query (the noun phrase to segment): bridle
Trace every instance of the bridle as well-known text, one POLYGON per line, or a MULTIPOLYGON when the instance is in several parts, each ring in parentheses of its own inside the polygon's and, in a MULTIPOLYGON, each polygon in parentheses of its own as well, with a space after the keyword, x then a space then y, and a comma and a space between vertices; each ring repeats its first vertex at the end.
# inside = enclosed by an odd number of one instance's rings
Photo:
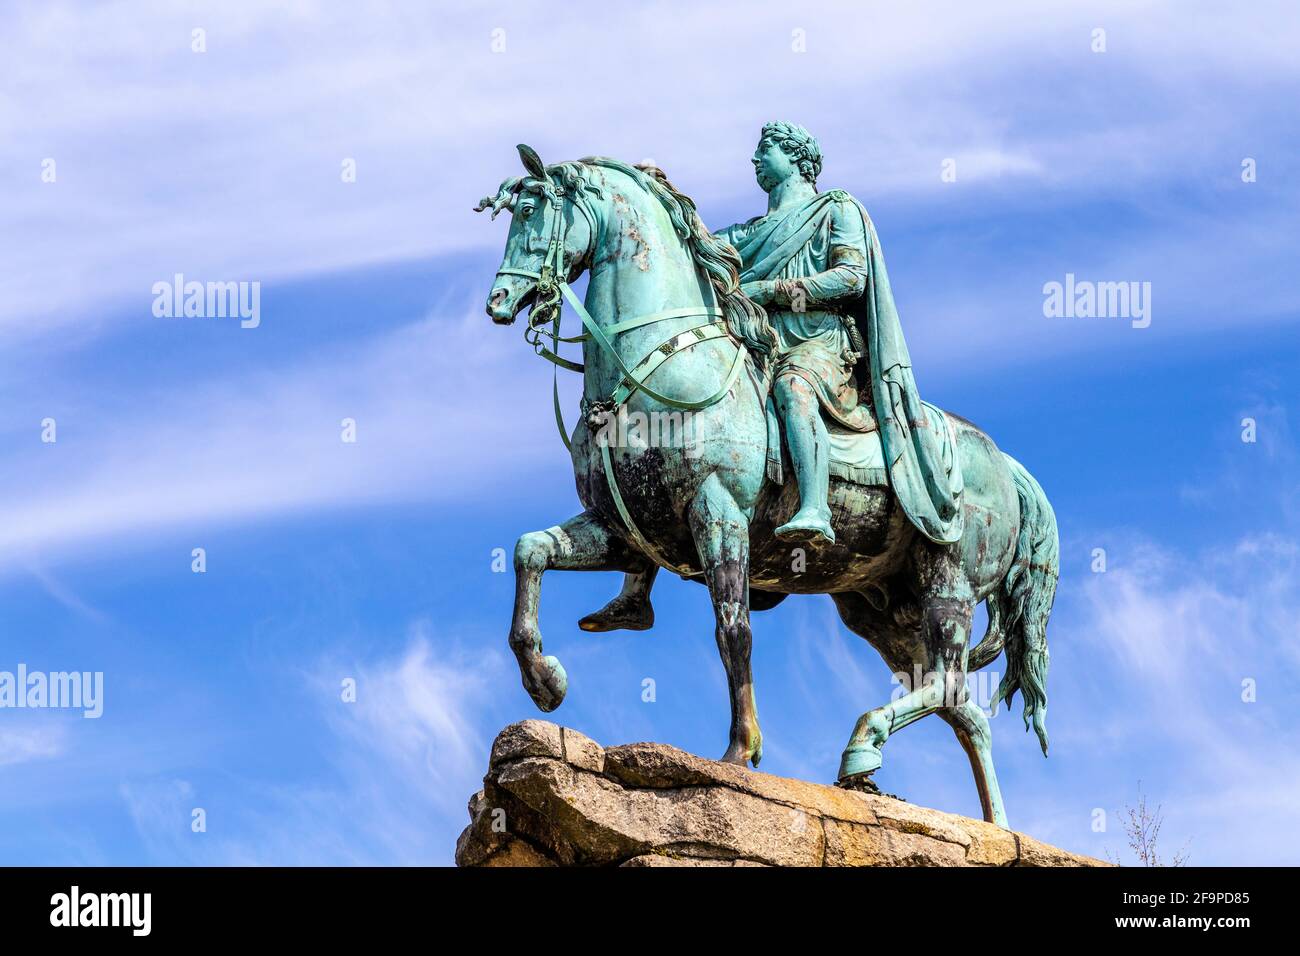
MULTIPOLYGON (((583 409, 590 429, 607 420, 637 391, 669 407, 692 412, 715 404, 729 392, 742 370, 747 351, 728 334, 721 307, 691 306, 666 310, 619 321, 601 329, 572 289, 563 263, 566 228, 563 203, 565 188, 548 178, 541 181, 541 192, 552 208, 551 233, 541 267, 538 271, 504 266, 496 275, 514 275, 537 280, 536 294, 523 334, 535 353, 553 364, 553 403, 556 425, 567 449, 572 447, 564 421, 558 391, 558 368, 584 373, 586 364, 565 359, 558 352, 560 344, 594 342, 611 357, 622 376, 609 397, 593 401, 583 398, 583 409), (712 394, 698 401, 685 401, 663 394, 645 383, 652 373, 674 353, 702 342, 722 339, 734 342, 737 351, 723 385, 712 394), (665 319, 703 316, 709 320, 666 340, 630 368, 613 345, 612 337, 665 319), (566 299, 579 316, 586 332, 569 338, 560 335, 562 304, 566 299)), ((643 537, 627 509, 615 479, 608 440, 600 440, 603 465, 613 501, 634 542, 656 562, 686 577, 694 573, 668 561, 643 537)), ((571 203, 589 222, 592 248, 597 242, 598 231, 593 215, 575 198, 571 203)), ((592 253, 590 249, 573 261, 579 261, 592 253)))
MULTIPOLYGON (((549 322, 558 325, 561 307, 562 287, 567 288, 567 271, 564 267, 564 245, 566 233, 562 200, 565 195, 564 187, 548 180, 541 184, 542 195, 550 201, 553 208, 553 219, 550 236, 540 271, 509 267, 498 270, 497 275, 516 275, 537 280, 536 294, 525 328, 525 338, 540 355, 544 347, 540 343, 540 336, 546 334, 543 327, 549 322)), ((593 217, 581 203, 574 201, 571 205, 587 219, 593 245, 597 235, 596 225, 593 217)), ((557 341, 579 341, 578 336, 571 339, 556 338, 557 341)), ((575 258, 575 262, 586 257, 590 250, 575 258)), ((548 359, 553 360, 560 357, 550 352, 548 359)), ((566 367, 578 364, 569 362, 566 367)))

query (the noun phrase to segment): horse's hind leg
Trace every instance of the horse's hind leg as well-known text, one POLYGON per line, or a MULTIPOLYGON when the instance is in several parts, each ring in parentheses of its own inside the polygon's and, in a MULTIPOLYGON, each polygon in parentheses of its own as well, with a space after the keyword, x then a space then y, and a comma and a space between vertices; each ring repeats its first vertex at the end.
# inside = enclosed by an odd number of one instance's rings
MULTIPOLYGON (((837 780, 841 786, 872 787, 869 776, 882 765, 881 749, 889 735, 911 721, 933 711, 932 702, 927 699, 927 687, 923 684, 889 704, 873 709, 860 717, 842 757, 837 780)), ((895 608, 878 610, 863 594, 848 592, 831 595, 846 626, 876 649, 894 673, 904 675, 910 680, 916 670, 929 670, 929 662, 921 643, 913 634, 920 633, 897 622, 895 608)))
POLYGON ((639 631, 651 628, 654 622, 654 612, 649 597, 659 567, 648 560, 644 569, 627 572, 620 592, 600 610, 584 616, 578 623, 582 630, 590 632, 602 632, 620 629, 639 631))
POLYGON ((842 757, 838 778, 841 784, 856 783, 878 769, 882 762, 881 748, 890 735, 918 719, 943 709, 961 706, 966 702, 965 664, 974 606, 968 587, 961 582, 947 584, 952 577, 944 574, 945 584, 930 587, 921 598, 921 624, 910 647, 901 646, 896 638, 892 643, 890 665, 896 668, 904 658, 910 658, 923 671, 921 683, 890 703, 867 712, 860 717, 842 757))
POLYGON ((864 784, 866 778, 880 768, 883 760, 882 748, 890 736, 916 720, 935 712, 942 706, 943 690, 942 685, 926 677, 919 686, 886 705, 871 710, 861 716, 842 755, 837 780, 841 786, 854 786, 864 784))
POLYGON ((509 643, 518 661, 524 687, 540 709, 549 713, 561 704, 567 689, 567 675, 557 658, 543 655, 538 616, 541 577, 546 570, 625 570, 642 567, 646 559, 629 548, 618 535, 613 534, 604 520, 591 512, 584 512, 555 527, 522 535, 515 548, 516 594, 509 643))
POLYGON ((749 618, 749 523, 744 513, 715 474, 705 480, 689 509, 689 521, 710 592, 715 614, 715 635, 728 679, 731 702, 731 722, 728 748, 721 760, 743 766, 751 761, 757 767, 762 755, 762 738, 758 723, 752 678, 751 661, 752 636, 749 618))
POLYGON ((991 755, 991 732, 986 715, 975 702, 968 699, 960 706, 939 711, 941 717, 952 726, 970 761, 980 799, 984 820, 1007 829, 1008 823, 991 755))

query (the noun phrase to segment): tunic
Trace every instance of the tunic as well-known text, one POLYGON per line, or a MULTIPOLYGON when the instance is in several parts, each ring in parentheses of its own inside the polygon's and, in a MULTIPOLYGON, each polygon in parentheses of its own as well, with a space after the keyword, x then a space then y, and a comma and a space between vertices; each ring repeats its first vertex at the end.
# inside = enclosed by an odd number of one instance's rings
MULTIPOLYGON (((867 277, 867 239, 861 214, 852 200, 836 201, 805 241, 796 242, 781 255, 786 260, 764 276, 779 282, 776 299, 765 307, 778 338, 779 352, 775 364, 775 375, 794 374, 803 379, 817 396, 824 414, 848 430, 866 432, 876 427, 869 406, 861 403, 854 367, 857 361, 845 325, 847 304, 863 295, 867 277)), ((771 241, 781 243, 785 215, 762 217, 718 231, 717 235, 739 248, 764 231, 771 231, 771 241)))
POLYGON ((776 357, 777 373, 797 374, 812 386, 824 414, 846 428, 864 433, 878 426, 890 485, 911 522, 931 540, 945 545, 961 539, 963 525, 961 468, 951 447, 951 427, 932 428, 926 407, 919 397, 877 233, 865 210, 845 191, 835 190, 816 194, 796 208, 722 230, 717 234, 734 245, 742 260, 741 282, 774 281, 777 296, 766 308, 781 343, 788 350, 776 357), (841 315, 849 317, 866 353, 851 360, 841 315), (863 381, 864 405, 856 385, 863 381))

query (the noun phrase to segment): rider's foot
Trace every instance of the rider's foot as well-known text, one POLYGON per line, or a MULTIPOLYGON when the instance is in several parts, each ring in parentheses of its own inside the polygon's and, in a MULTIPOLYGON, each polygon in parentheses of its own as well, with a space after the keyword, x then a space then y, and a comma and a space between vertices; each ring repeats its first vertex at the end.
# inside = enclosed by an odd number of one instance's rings
POLYGON ((811 540, 819 537, 830 543, 836 542, 835 534, 825 513, 815 508, 802 508, 790 521, 776 529, 775 535, 784 540, 811 540))
POLYGON ((603 609, 583 617, 578 623, 580 629, 590 632, 603 632, 621 629, 637 631, 649 630, 654 624, 654 611, 649 599, 620 595, 611 600, 603 609))

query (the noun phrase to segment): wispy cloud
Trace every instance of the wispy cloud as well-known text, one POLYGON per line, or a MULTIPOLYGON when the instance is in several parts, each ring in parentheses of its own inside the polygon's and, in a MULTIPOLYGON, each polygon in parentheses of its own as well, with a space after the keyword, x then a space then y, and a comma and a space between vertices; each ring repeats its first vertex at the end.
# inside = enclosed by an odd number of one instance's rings
POLYGON ((300 676, 320 707, 316 715, 320 732, 310 743, 325 752, 331 771, 299 780, 291 772, 273 780, 243 775, 201 786, 188 778, 166 777, 125 782, 119 790, 152 863, 226 865, 449 864, 456 835, 467 824, 466 800, 479 786, 490 741, 481 728, 495 724, 491 690, 503 672, 504 659, 493 651, 468 658, 458 645, 423 622, 415 623, 400 655, 360 660, 345 652, 328 657, 300 676), (194 832, 190 823, 196 806, 206 811, 206 832, 194 832), (342 679, 356 680, 356 702, 342 700, 342 679))
MULTIPOLYGON (((476 316, 472 325, 441 314, 293 363, 197 384, 181 382, 167 392, 125 395, 115 407, 94 409, 89 392, 76 399, 87 406, 77 422, 81 438, 43 446, 30 428, 10 475, 0 474, 0 487, 10 487, 0 511, 0 566, 20 561, 23 555, 53 555, 75 541, 143 535, 180 523, 263 517, 325 507, 408 500, 443 500, 511 481, 509 473, 484 466, 491 461, 522 463, 553 452, 558 443, 545 417, 520 418, 515 397, 482 385, 520 362, 501 338, 480 334, 487 320, 476 316), (356 442, 344 442, 343 419, 356 422, 356 442), (527 426, 532 418, 552 432, 527 426)), ((543 385, 538 368, 528 380, 539 393, 543 385)))
POLYGON ((388 767, 407 784, 447 810, 463 810, 465 785, 485 772, 483 762, 492 738, 483 734, 480 709, 490 697, 494 682, 507 673, 505 657, 497 650, 477 651, 474 661, 438 640, 427 621, 414 625, 409 641, 400 658, 362 664, 354 676, 344 664, 317 671, 319 685, 338 691, 340 673, 355 677, 358 694, 355 705, 340 706, 331 713, 330 725, 353 753, 372 756, 388 767))
POLYGON ((1293 647, 1294 622, 1300 611, 1294 583, 1300 570, 1300 549, 1293 538, 1264 533, 1188 557, 1133 535, 1113 537, 1110 570, 1087 577, 1080 588, 1082 604, 1071 604, 1052 636, 1053 647, 1069 647, 1067 662, 1057 662, 1058 681, 1092 684, 1105 701, 1105 707, 1070 707, 1055 733, 1075 763, 1114 758, 1119 754, 1142 765, 1122 798, 1134 802, 1138 778, 1151 798, 1165 805, 1168 840, 1190 835, 1197 863, 1293 863, 1300 858, 1300 843, 1285 836, 1297 832, 1300 808, 1278 796, 1291 791, 1300 775, 1300 748, 1287 728, 1297 700, 1300 660, 1293 647))
POLYGON ((9 766, 21 764, 31 761, 55 758, 63 753, 65 748, 65 734, 63 726, 56 724, 42 724, 25 727, 12 727, 0 728, 0 766, 9 766))
POLYGON ((42 4, 6 8, 5 99, 0 99, 0 154, 12 180, 0 218, 6 261, 0 333, 12 339, 45 336, 72 323, 84 329, 125 305, 147 312, 150 283, 178 271, 215 280, 267 280, 494 243, 468 213, 472 200, 514 166, 512 144, 526 138, 553 160, 598 152, 632 159, 655 158, 708 209, 754 192, 745 163, 758 124, 780 113, 823 131, 828 179, 875 197, 899 191, 938 195, 940 162, 956 157, 962 185, 1013 179, 1069 191, 1154 189, 1218 163, 1230 179, 1241 156, 1269 150, 1251 128, 1278 99, 1256 91, 1298 83, 1284 4, 1265 3, 1230 12, 1170 3, 1107 3, 1080 9, 1015 1, 989 11, 954 2, 854 10, 829 1, 789 11, 755 6, 576 4, 559 44, 545 41, 555 27, 542 8, 450 9, 413 3, 171 4, 42 4), (609 77, 584 84, 581 103, 553 105, 586 117, 578 129, 531 105, 536 76, 609 77), (1103 104, 1116 89, 1128 90, 1134 115, 1113 115, 1103 104), (766 87, 758 98, 740 92, 758 56, 766 87), (1107 53, 1092 53, 1092 30, 1107 30, 1107 53), (358 163, 355 184, 341 177, 345 159, 358 163), (46 159, 56 162, 56 182, 40 180, 46 159), (206 53, 193 52, 195 29, 203 30, 206 53))

